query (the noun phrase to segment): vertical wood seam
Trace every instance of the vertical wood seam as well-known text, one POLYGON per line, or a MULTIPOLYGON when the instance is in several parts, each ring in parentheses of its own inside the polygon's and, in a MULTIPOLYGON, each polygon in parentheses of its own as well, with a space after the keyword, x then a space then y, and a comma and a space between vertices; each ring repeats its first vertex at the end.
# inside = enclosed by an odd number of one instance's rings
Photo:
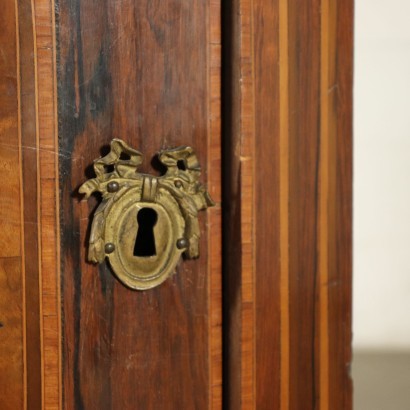
MULTIPOLYGON (((212 309, 211 290, 212 280, 211 275, 212 271, 210 262, 208 260, 207 267, 207 290, 208 310, 209 314, 208 317, 208 357, 211 357, 212 353, 212 339, 211 335, 212 319, 212 309)), ((210 65, 210 1, 208 1, 206 20, 207 34, 206 38, 207 40, 206 55, 207 67, 211 66, 210 65)), ((212 366, 212 362, 208 360, 208 408, 212 410, 212 391, 211 387, 212 383, 212 374, 211 370, 212 366)), ((211 132, 208 120, 207 139, 207 179, 209 179, 210 161, 209 155, 210 149, 210 145, 211 132)), ((208 254, 211 241, 210 231, 211 219, 210 214, 207 210, 206 216, 207 220, 207 234, 208 254)), ((211 81, 210 76, 208 71, 207 76, 207 88, 209 91, 211 81)), ((211 110, 209 100, 206 109, 208 119, 211 110)))
MULTIPOLYGON (((207 290, 208 312, 209 312, 208 319, 208 357, 212 357, 212 339, 211 335, 212 317, 212 303, 211 296, 212 280, 211 276, 212 272, 210 261, 207 262, 207 290)), ((209 0, 208 3, 206 19, 207 35, 206 34, 207 44, 206 51, 207 55, 206 58, 207 66, 209 69, 210 63, 210 30, 211 26, 210 21, 210 10, 211 0, 209 0)), ((208 408, 212 410, 212 391, 211 387, 212 383, 212 374, 211 370, 212 366, 212 362, 208 360, 208 408)), ((209 155, 211 142, 210 144, 211 134, 210 125, 208 119, 207 138, 207 180, 211 179, 209 173, 210 167, 210 159, 209 155)), ((211 241, 210 231, 211 219, 210 214, 207 209, 206 214, 207 224, 207 233, 208 255, 209 253, 209 248, 211 241)), ((209 91, 211 81, 209 71, 207 74, 207 88, 209 91)), ((209 120, 209 115, 211 110, 209 100, 206 109, 207 117, 209 120)))
MULTIPOLYGON (((252 329, 253 333, 252 342, 252 348, 251 352, 252 356, 252 403, 253 407, 256 407, 256 341, 256 310, 255 306, 256 300, 256 294, 257 278, 255 274, 256 270, 256 262, 255 258, 256 252, 256 221, 255 217, 256 195, 255 183, 256 179, 256 160, 255 156, 256 148, 256 126, 255 111, 256 101, 255 97, 256 93, 255 88, 255 46, 253 41, 250 41, 251 53, 251 77, 252 107, 253 107, 251 115, 253 120, 251 126, 252 136, 249 155, 252 158, 251 163, 252 168, 250 172, 252 176, 251 181, 251 210, 250 210, 252 225, 251 238, 252 250, 251 248, 252 270, 252 276, 253 280, 252 289, 252 316, 253 324, 252 329)), ((251 33, 250 40, 255 33, 254 22, 254 0, 250 0, 251 4, 251 12, 250 16, 251 22, 251 33)))

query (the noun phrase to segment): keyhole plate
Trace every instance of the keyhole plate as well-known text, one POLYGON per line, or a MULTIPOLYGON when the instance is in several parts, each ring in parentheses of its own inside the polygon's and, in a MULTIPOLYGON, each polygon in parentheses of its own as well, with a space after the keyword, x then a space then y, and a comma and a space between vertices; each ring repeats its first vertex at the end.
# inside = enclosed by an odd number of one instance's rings
POLYGON ((102 201, 94 213, 89 239, 88 260, 93 263, 101 263, 107 258, 115 274, 124 284, 133 289, 143 290, 152 288, 162 283, 175 272, 182 253, 188 259, 199 258, 200 225, 197 212, 215 204, 209 194, 199 180, 200 174, 200 166, 193 149, 187 146, 161 150, 158 154, 158 160, 164 165, 166 172, 160 176, 153 176, 137 172, 142 162, 142 154, 119 139, 112 139, 110 152, 105 156, 94 161, 94 169, 96 177, 85 182, 79 189, 87 198, 96 191, 102 194, 102 201), (144 209, 156 214, 157 218, 154 226, 148 224, 150 230, 142 236, 150 237, 151 246, 143 247, 136 246, 138 232, 142 224, 150 221, 138 219, 139 212, 144 209))
POLYGON ((177 243, 179 238, 183 237, 185 224, 175 200, 165 191, 158 196, 155 202, 147 202, 141 201, 141 189, 137 187, 129 190, 118 199, 112 206, 106 216, 105 231, 106 242, 114 244, 114 250, 106 255, 109 259, 111 265, 118 278, 129 287, 140 290, 155 287, 168 278, 174 271, 178 260, 184 250, 178 248, 177 243), (135 246, 137 234, 140 228, 137 215, 147 209, 152 209, 157 214, 157 219, 153 229, 153 233, 155 240, 155 254, 150 256, 135 256, 135 246))

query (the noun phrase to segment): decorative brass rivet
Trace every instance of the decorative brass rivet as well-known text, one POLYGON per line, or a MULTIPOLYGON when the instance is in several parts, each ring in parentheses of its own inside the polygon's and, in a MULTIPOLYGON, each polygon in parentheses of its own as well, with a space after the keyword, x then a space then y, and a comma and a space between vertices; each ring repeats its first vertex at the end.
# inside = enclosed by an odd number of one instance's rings
POLYGON ((176 180, 174 183, 174 184, 177 188, 181 188, 183 185, 181 181, 180 180, 176 180))
POLYGON ((111 193, 117 192, 119 189, 119 183, 115 181, 112 181, 107 184, 107 191, 111 193))
POLYGON ((178 239, 176 244, 178 249, 183 249, 187 248, 188 244, 188 242, 185 238, 181 238, 179 239, 178 239))
POLYGON ((114 252, 115 248, 115 245, 112 243, 108 243, 106 244, 105 245, 105 253, 109 254, 113 252, 114 252))

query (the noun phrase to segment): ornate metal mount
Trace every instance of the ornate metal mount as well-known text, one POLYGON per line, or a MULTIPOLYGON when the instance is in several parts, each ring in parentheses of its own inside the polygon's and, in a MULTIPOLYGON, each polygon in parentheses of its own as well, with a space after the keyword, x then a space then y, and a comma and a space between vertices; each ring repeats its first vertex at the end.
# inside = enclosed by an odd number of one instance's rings
POLYGON ((158 157, 160 161, 167 169, 165 175, 159 177, 137 173, 138 167, 142 164, 143 155, 118 138, 111 141, 111 150, 109 154, 94 161, 95 178, 86 181, 79 190, 87 199, 95 192, 100 192, 103 199, 96 211, 92 223, 87 260, 94 263, 102 263, 107 256, 117 277, 130 288, 142 290, 152 288, 159 285, 173 273, 182 253, 188 258, 195 258, 199 256, 199 242, 200 232, 197 212, 215 204, 204 187, 199 181, 200 166, 192 148, 184 146, 159 152, 158 157))

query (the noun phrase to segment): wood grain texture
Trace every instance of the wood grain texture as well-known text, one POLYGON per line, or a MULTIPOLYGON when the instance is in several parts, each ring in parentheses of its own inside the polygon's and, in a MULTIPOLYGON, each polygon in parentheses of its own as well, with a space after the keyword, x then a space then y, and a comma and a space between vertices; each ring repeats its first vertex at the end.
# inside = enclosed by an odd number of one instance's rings
POLYGON ((281 98, 280 91, 279 16, 278 12, 279 2, 256 0, 253 5, 255 20, 253 31, 254 41, 258 46, 254 49, 255 125, 255 189, 256 193, 255 202, 257 209, 254 220, 256 249, 255 291, 256 307, 255 354, 256 358, 255 371, 255 409, 276 409, 280 407, 281 385, 287 381, 281 377, 282 363, 286 358, 281 356, 282 339, 281 306, 282 301, 281 252, 282 229, 281 198, 281 152, 281 121, 280 112, 281 98), (264 174, 264 178, 257 177, 264 174))
POLYGON ((61 257, 63 340, 63 408, 96 409, 221 408, 221 333, 220 136, 220 1, 197 2, 177 1, 99 1, 61 0, 57 5, 59 132, 61 207, 61 257), (201 233, 200 260, 180 262, 176 275, 157 288, 146 292, 131 291, 118 282, 106 265, 94 266, 86 263, 85 259, 89 220, 96 203, 79 202, 75 194, 77 186, 89 176, 92 161, 106 151, 107 145, 113 137, 122 138, 142 152, 146 158, 141 171, 155 173, 150 161, 158 149, 187 144, 194 148, 204 169, 203 177, 218 205, 200 216, 201 233))
MULTIPOLYGON (((21 239, 20 255, 22 264, 19 269, 21 300, 19 307, 7 300, 11 310, 22 317, 22 337, 20 345, 15 341, 15 349, 22 349, 24 360, 22 382, 23 390, 14 395, 14 400, 21 400, 21 407, 15 402, 12 408, 37 408, 54 409, 59 407, 60 397, 60 333, 59 316, 58 253, 57 240, 58 236, 57 197, 58 189, 56 175, 57 154, 56 143, 56 110, 54 24, 53 4, 44 0, 19 0, 12 4, 15 11, 14 21, 9 15, 5 16, 8 24, 13 20, 16 28, 16 43, 1 40, 2 46, 8 44, 14 48, 14 61, 11 53, 8 60, 17 64, 15 77, 17 86, 16 115, 18 119, 18 141, 9 133, 2 134, 7 143, 2 144, 2 155, 7 148, 20 158, 14 165, 20 167, 13 170, 15 177, 20 178, 20 197, 8 202, 2 208, 7 214, 7 219, 1 217, 2 224, 16 223, 15 213, 20 212, 20 223, 5 237, 9 245, 15 246, 14 242, 21 239)), ((15 274, 11 282, 16 289, 19 276, 15 274)), ((13 104, 5 101, 5 107, 12 110, 13 104)), ((18 366, 19 360, 14 356, 12 364, 18 366)), ((11 184, 10 193, 16 187, 11 184)), ((9 83, 13 77, 7 76, 9 83)), ((8 95, 12 98, 9 87, 8 95)), ((20 385, 15 383, 15 390, 20 385)), ((7 383, 1 384, 7 388, 7 383)), ((13 394, 13 389, 7 391, 13 394)))
MULTIPOLYGON (((222 408, 221 169, 221 32, 219 0, 191 4, 172 0, 134 2, 62 0, 57 3, 57 25, 54 18, 54 3, 44 0, 5 2, 1 15, 0 43, 2 48, 0 134, 0 166, 9 183, 1 194, 0 221, 6 235, 0 236, 0 338, 0 371, 1 408, 99 408, 222 408), (155 290, 144 293, 127 291, 105 266, 95 267, 84 262, 90 215, 96 205, 77 202, 76 189, 90 174, 89 166, 113 136, 123 138, 146 154, 144 170, 152 173, 151 158, 158 149, 188 143, 196 149, 204 169, 203 178, 218 206, 201 215, 201 260, 181 262, 177 275, 155 290), (57 138, 57 67, 59 71, 59 142, 57 138), (60 220, 62 225, 60 275, 60 220), (64 325, 61 329, 60 306, 64 325)), ((351 206, 352 1, 310 0, 302 4, 294 0, 240 0, 224 3, 223 102, 224 140, 224 326, 225 342, 224 403, 227 408, 288 409, 351 409, 349 368, 351 357, 351 206)))
POLYGON ((1 49, 0 78, 0 168, 5 182, 0 197, 0 221, 2 232, 0 239, 0 389, 0 408, 7 410, 18 410, 24 408, 25 398, 25 356, 24 341, 25 333, 24 296, 23 245, 21 171, 21 151, 20 104, 19 97, 20 87, 19 74, 20 70, 19 59, 18 24, 17 5, 14 1, 7 1, 2 4, 2 12, 0 16, 0 45, 1 49))
POLYGON ((54 5, 53 1, 45 0, 36 0, 33 4, 33 10, 35 22, 35 45, 37 84, 37 123, 38 165, 39 169, 38 184, 38 210, 39 216, 38 223, 41 228, 39 233, 40 277, 41 336, 42 346, 42 401, 44 409, 56 409, 61 408, 62 389, 61 384, 61 321, 60 316, 61 300, 60 296, 59 235, 59 189, 58 172, 59 156, 57 136, 57 109, 56 56, 54 5))
POLYGON ((24 257, 25 291, 26 335, 26 405, 30 408, 42 408, 42 384, 41 369, 42 364, 40 291, 39 234, 41 227, 38 222, 38 196, 39 192, 38 181, 39 174, 38 165, 39 152, 38 147, 37 118, 37 96, 35 34, 33 6, 31 0, 19 0, 18 5, 20 68, 20 100, 22 173, 22 186, 24 209, 24 257))
POLYGON ((255 402, 255 302, 254 285, 255 277, 254 196, 255 140, 254 71, 252 33, 254 21, 251 1, 233 1, 224 3, 223 16, 224 43, 223 60, 223 115, 224 155, 223 160, 224 168, 223 201, 224 221, 223 225, 224 247, 223 261, 224 265, 224 374, 225 386, 224 403, 229 409, 254 408, 255 402))
POLYGON ((351 409, 351 383, 349 373, 351 354, 351 246, 352 117, 352 2, 320 0, 301 2, 290 0, 242 0, 225 9, 226 21, 231 23, 224 33, 225 42, 231 47, 231 63, 225 66, 224 81, 225 154, 229 159, 224 185, 224 200, 233 204, 225 208, 224 238, 226 283, 225 333, 226 353, 225 361, 229 384, 225 397, 227 408, 288 409, 351 409), (231 244, 244 233, 253 239, 254 247, 249 250, 243 240, 235 247, 231 244), (249 172, 243 164, 254 161, 254 172, 249 172), (246 300, 245 294, 253 294, 253 305, 246 300), (247 115, 254 119, 254 125, 249 123, 247 115), (254 261, 247 266, 243 260, 254 261), (249 228, 250 214, 253 218, 249 228))
POLYGON ((353 78, 352 65, 353 29, 352 25, 353 17, 353 1, 340 2, 335 3, 329 1, 329 14, 328 23, 331 28, 331 41, 329 45, 329 82, 324 86, 329 96, 329 120, 333 137, 329 155, 330 159, 330 187, 328 217, 330 229, 329 252, 329 272, 327 289, 329 304, 328 322, 329 342, 329 408, 352 409, 352 381, 349 376, 352 357, 351 345, 352 335, 351 325, 352 321, 352 245, 352 183, 353 179, 352 164, 353 142, 351 137, 352 129, 352 105, 353 95, 352 88, 353 78))
POLYGON ((208 86, 209 90, 208 113, 208 155, 207 168, 208 172, 207 181, 208 190, 216 203, 215 207, 208 209, 208 221, 207 240, 209 244, 208 292, 210 319, 208 336, 209 340, 209 364, 210 368, 209 375, 209 407, 213 409, 222 409, 223 389, 223 378, 222 363, 223 359, 222 342, 223 333, 222 312, 223 293, 222 284, 222 210, 221 206, 222 196, 222 175, 221 118, 221 66, 222 62, 221 25, 221 0, 210 0, 209 5, 208 36, 209 47, 208 52, 208 86))

